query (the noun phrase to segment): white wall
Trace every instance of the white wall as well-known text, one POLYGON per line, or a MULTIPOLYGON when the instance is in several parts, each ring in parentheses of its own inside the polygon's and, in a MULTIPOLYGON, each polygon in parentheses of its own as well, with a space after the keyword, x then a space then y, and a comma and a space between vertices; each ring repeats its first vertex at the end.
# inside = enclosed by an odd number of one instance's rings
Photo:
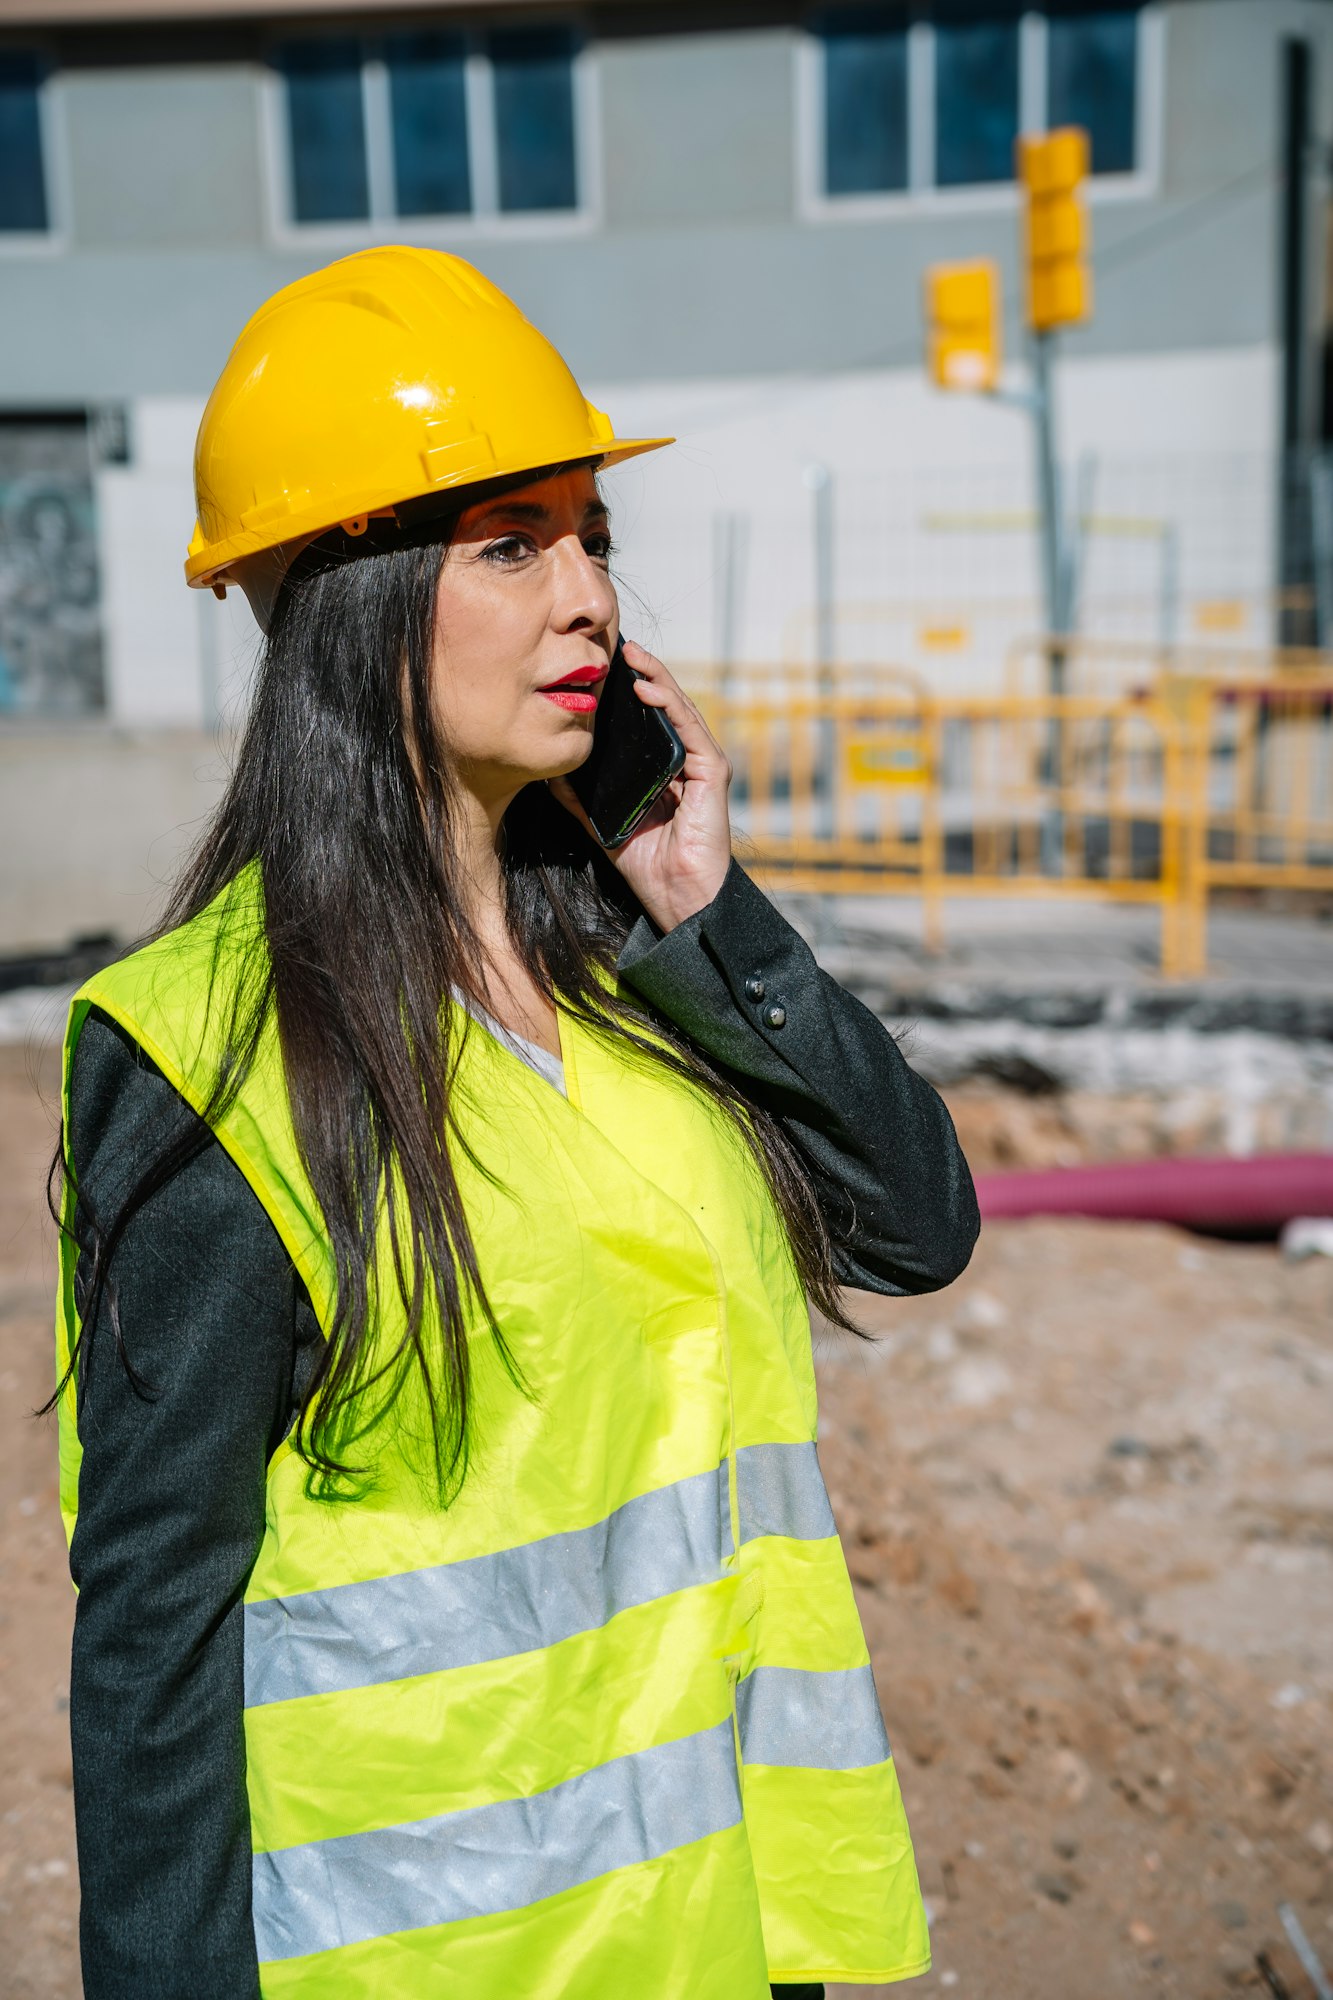
MULTIPOLYGON (((886 635, 970 612, 984 640, 990 608, 1011 602, 1015 630, 1038 624, 1036 552, 1032 526, 1032 429, 1024 411, 978 398, 938 394, 917 369, 831 377, 617 387, 602 400, 619 430, 630 434, 674 429, 679 441, 673 450, 630 462, 608 475, 623 577, 644 608, 626 602, 626 621, 680 660, 711 658, 716 644, 715 517, 731 509, 750 523, 737 654, 755 662, 807 651, 814 582, 811 496, 802 475, 817 460, 834 472, 835 595, 853 606, 841 643, 844 658, 882 652, 886 635)), ((1271 454, 1277 432, 1277 359, 1271 348, 1069 362, 1059 370, 1058 409, 1061 454, 1068 466, 1095 457, 1089 590, 1141 599, 1155 618, 1164 525, 1177 527, 1184 606, 1230 595, 1248 611, 1242 638, 1260 639, 1258 605, 1270 588, 1272 572, 1271 454)))
POLYGON ((183 565, 194 518, 192 454, 203 403, 188 397, 150 397, 137 399, 130 408, 131 463, 104 467, 96 475, 109 712, 114 721, 134 727, 209 727, 232 720, 243 703, 257 638, 247 608, 236 592, 221 606, 210 591, 189 590, 184 581, 183 565))
POLYGON ((195 599, 186 591, 180 569, 192 521, 190 463, 193 440, 192 405, 175 399, 155 399, 135 405, 131 412, 131 464, 102 467, 95 475, 109 710, 117 721, 136 726, 198 726, 206 707, 200 624, 195 599))
MULTIPOLYGON (((712 659, 719 641, 717 517, 743 516, 737 656, 756 662, 810 654, 813 603, 812 498, 802 475, 817 461, 834 473, 835 591, 844 608, 838 643, 842 658, 896 659, 960 687, 993 682, 1008 644, 1041 626, 1032 511, 1031 424, 1023 411, 981 398, 937 394, 918 370, 590 388, 624 435, 675 430, 678 444, 609 473, 626 628, 680 662, 712 659)), ((1236 643, 1265 639, 1273 543, 1270 457, 1277 433, 1278 363, 1273 349, 1257 348, 1067 362, 1058 373, 1059 446, 1069 468, 1092 455, 1092 534, 1084 583, 1086 623, 1117 635, 1157 636, 1168 575, 1167 529, 1174 531, 1178 639, 1200 636, 1199 619, 1228 606, 1236 643)), ((242 598, 185 590, 180 569, 193 518, 189 468, 199 403, 163 397, 133 406, 134 464, 99 474, 111 715, 133 726, 234 724, 242 711, 257 637, 242 598)))

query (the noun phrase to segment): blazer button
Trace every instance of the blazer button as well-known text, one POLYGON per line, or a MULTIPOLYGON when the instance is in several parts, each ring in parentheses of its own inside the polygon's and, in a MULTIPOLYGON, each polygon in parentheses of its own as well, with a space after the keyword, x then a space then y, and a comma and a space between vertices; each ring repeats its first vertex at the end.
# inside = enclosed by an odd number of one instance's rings
POLYGON ((763 1017, 766 1024, 770 1029, 777 1030, 784 1026, 787 1017, 785 1008, 781 1005, 775 1003, 766 1009, 763 1017))
POLYGON ((755 1003, 762 1002, 765 997, 766 989, 763 980, 756 975, 752 975, 744 981, 744 991, 747 999, 755 1003))

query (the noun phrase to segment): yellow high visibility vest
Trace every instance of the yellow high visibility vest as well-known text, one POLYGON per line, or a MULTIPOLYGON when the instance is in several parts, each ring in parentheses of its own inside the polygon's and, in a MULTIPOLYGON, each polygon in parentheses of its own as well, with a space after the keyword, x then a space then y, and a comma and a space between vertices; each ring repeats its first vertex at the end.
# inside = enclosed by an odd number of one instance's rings
MULTIPOLYGON (((424 1414, 410 1379, 371 1450, 375 1475, 362 1499, 332 1503, 307 1492, 306 1466, 286 1443, 268 1465, 266 1531, 244 1601, 245 1725, 254 1857, 253 1910, 264 2000, 762 2000, 770 1981, 888 1982, 926 1969, 930 1955, 914 1860, 864 1640, 818 1464, 809 1318, 780 1216, 735 1128, 704 1096, 560 1012, 567 1099, 478 1025, 466 1031, 453 1104, 476 1161, 454 1154, 485 1285, 516 1367, 507 1369, 479 1315, 473 1339, 474 1427, 470 1467, 458 1499, 443 1508, 421 1475, 424 1414)), ((201 917, 88 981, 71 1007, 64 1077, 90 1006, 115 1018, 198 1110, 226 1041, 238 965, 230 941, 259 921, 258 875, 250 869, 201 917)), ((270 1215, 327 1330, 332 1304, 332 1249, 293 1134, 275 1031, 216 1133, 270 1215)), ((61 1503, 73 1532, 80 1457, 72 1389, 61 1407, 61 1503)), ((376 1337, 395 1345, 404 1316, 382 1244, 376 1337)), ((57 1327, 62 1366, 76 1323, 67 1245, 57 1327)))

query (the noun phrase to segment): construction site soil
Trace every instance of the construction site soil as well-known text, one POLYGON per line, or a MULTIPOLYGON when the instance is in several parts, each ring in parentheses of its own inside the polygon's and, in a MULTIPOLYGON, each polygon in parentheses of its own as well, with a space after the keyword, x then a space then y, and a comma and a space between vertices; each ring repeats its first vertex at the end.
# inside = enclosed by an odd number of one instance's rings
MULTIPOLYGON (((1309 1999, 1314 1990, 1277 1913, 1289 1903, 1325 1965, 1333 1958, 1333 1423, 1333 1262, 1284 1263, 1273 1247, 1200 1241, 1157 1226, 1035 1221, 990 1227, 965 1278, 947 1293, 917 1301, 858 1300, 874 1344, 821 1334, 822 1457, 863 1611, 930 1905, 936 1967, 914 1990, 964 2000, 1110 2000, 1143 1995, 1214 2000, 1241 1989, 1309 1999)), ((76 1871, 67 1716, 71 1598, 56 1502, 53 1432, 29 1414, 50 1388, 51 1250, 39 1189, 54 1127, 55 1058, 0 1047, 0 1994, 7 2000, 74 2000, 79 1993, 76 1871)), ((1052 1135, 1049 1103, 1028 1147, 1023 1114, 961 1093, 957 1108, 980 1165, 1037 1163, 1052 1135)))

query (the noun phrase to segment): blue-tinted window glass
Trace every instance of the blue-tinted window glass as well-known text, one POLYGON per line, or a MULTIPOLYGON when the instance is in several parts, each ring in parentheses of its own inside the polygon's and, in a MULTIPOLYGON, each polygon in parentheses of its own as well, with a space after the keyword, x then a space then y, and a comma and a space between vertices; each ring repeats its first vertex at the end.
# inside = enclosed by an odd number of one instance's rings
POLYGON ((38 93, 41 73, 35 57, 16 53, 0 55, 0 231, 44 231, 49 223, 42 153, 38 93))
POLYGON ((1016 19, 1004 21, 975 20, 940 24, 936 31, 936 180, 942 186, 981 184, 1014 179, 1014 153, 1019 111, 1019 31, 1016 19))
POLYGON ((825 185, 829 195, 905 189, 908 181, 908 94, 907 39, 900 13, 892 18, 862 10, 827 17, 820 29, 824 49, 825 185))
POLYGON ((573 47, 571 35, 561 28, 533 27, 497 32, 489 38, 493 77, 500 209, 507 211, 560 210, 577 206, 573 84, 573 47))
POLYGON ((295 42, 281 52, 280 63, 286 82, 294 218, 301 223, 363 219, 370 215, 361 72, 362 50, 352 38, 295 42))
POLYGON ((423 34, 390 37, 385 47, 390 89, 397 213, 407 216, 468 212, 471 202, 465 82, 465 44, 461 35, 423 34))
POLYGON ((1050 20, 1048 48, 1049 102, 1048 114, 1050 126, 1079 125, 1089 130, 1094 173, 1128 172, 1134 170, 1137 85, 1137 11, 1124 9, 1050 20))

